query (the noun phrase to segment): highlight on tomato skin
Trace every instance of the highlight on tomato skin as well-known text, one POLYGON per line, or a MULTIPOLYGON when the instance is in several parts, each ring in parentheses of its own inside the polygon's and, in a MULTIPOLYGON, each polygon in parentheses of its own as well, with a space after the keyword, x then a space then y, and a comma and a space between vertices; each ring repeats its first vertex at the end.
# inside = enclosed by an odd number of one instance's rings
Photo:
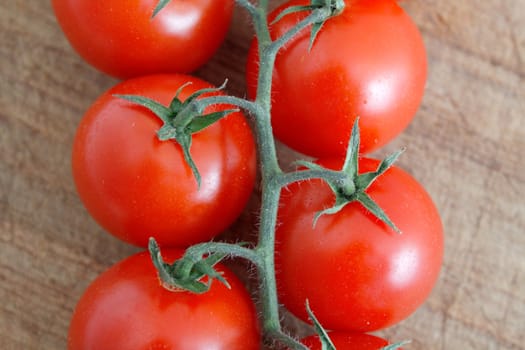
MULTIPOLYGON (((309 29, 305 30, 279 51, 275 63, 272 85, 272 124, 275 135, 281 142, 301 153, 318 158, 337 156, 344 156, 355 118, 359 116, 361 129, 361 154, 369 153, 388 143, 405 129, 417 112, 423 96, 427 75, 427 60, 423 39, 417 27, 405 11, 393 0, 347 0, 342 14, 329 19, 323 26, 309 52, 310 38, 309 29)), ((253 99, 256 93, 259 63, 257 40, 253 39, 246 65, 246 78, 249 96, 253 99)), ((286 15, 270 27, 272 39, 279 38, 306 16, 307 11, 286 15)), ((306 5, 309 0, 292 0, 285 3, 270 14, 269 23, 287 6, 306 5)))
POLYGON ((107 74, 120 78, 127 78, 156 73, 190 73, 206 63, 213 55, 225 39, 232 17, 234 6, 234 0, 197 0, 171 1, 152 19, 152 13, 160 0, 51 0, 57 20, 70 44, 88 63, 107 74))
MULTIPOLYGON (((353 201, 336 214, 320 216, 314 227, 313 222, 316 213, 334 205, 335 197, 330 187, 320 179, 291 184, 283 194, 280 202, 278 224, 276 231, 276 275, 280 302, 290 311, 305 322, 310 322, 304 305, 307 299, 313 313, 324 328, 331 330, 362 332, 369 332, 394 325, 410 316, 429 296, 438 278, 442 264, 444 245, 443 228, 439 214, 431 198, 423 187, 410 175, 396 166, 392 166, 372 183, 366 192, 384 211, 402 232, 397 232, 373 215, 359 203, 353 201)), ((380 162, 374 159, 360 158, 359 172, 363 173, 375 170, 380 162)), ((341 169, 343 159, 323 159, 319 164, 330 169, 341 169)))
MULTIPOLYGON (((181 291, 170 291, 161 286, 157 273, 147 252, 142 252, 129 257, 116 264, 100 275, 90 284, 80 299, 75 309, 70 325, 68 337, 68 350, 140 350, 163 349, 177 350, 200 349, 235 350, 259 350, 261 338, 255 307, 246 289, 234 274, 228 269, 220 264, 215 266, 229 283, 232 289, 217 281, 213 282, 210 290, 202 295, 181 291)), ((170 263, 182 255, 183 251, 173 250, 163 250, 163 257, 170 263)))
MULTIPOLYGON (((199 89, 213 87, 209 83, 189 75, 153 75, 128 80, 118 84, 101 95, 86 112, 78 127, 73 144, 72 163, 73 176, 79 197, 93 218, 106 230, 123 241, 146 248, 151 235, 163 247, 185 247, 199 242, 208 241, 224 231, 237 219, 244 209, 254 188, 256 173, 256 149, 254 137, 245 116, 239 112, 231 113, 205 129, 193 134, 190 152, 202 179, 199 187, 192 171, 184 157, 182 149, 174 140, 160 141, 156 134, 163 124, 159 118, 146 108, 120 98, 115 95, 135 95, 147 97, 168 106, 177 90, 188 81, 193 83, 183 88, 179 96, 182 101, 199 89)), ((205 113, 232 109, 226 105, 214 105, 205 109, 205 113)))

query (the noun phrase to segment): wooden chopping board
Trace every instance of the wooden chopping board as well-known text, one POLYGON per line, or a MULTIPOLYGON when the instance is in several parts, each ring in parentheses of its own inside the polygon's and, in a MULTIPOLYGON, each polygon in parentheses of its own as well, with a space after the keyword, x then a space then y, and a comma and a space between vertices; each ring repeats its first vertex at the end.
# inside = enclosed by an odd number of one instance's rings
MULTIPOLYGON (((524 0, 442 1, 410 0, 403 5, 420 27, 428 49, 429 77, 425 98, 416 118, 407 130, 380 154, 404 146, 408 149, 399 164, 414 175, 431 193, 441 213, 446 232, 446 255, 440 280, 427 303, 405 322, 379 333, 395 340, 414 339, 407 349, 525 349, 525 168, 523 161, 525 146, 525 4, 524 0)), ((75 192, 70 171, 70 151, 75 128, 84 111, 98 95, 116 82, 85 64, 70 48, 56 23, 48 1, 3 0, 0 7, 0 349, 65 349, 68 325, 73 308, 85 288, 101 271, 137 250, 104 233, 86 213, 75 192)), ((247 16, 238 8, 228 39, 211 62, 196 73, 216 85, 228 77, 230 93, 243 96, 245 88, 242 68, 251 36, 247 16)), ((236 226, 251 229, 253 222, 245 215, 236 226)), ((281 148, 282 159, 293 159, 294 154, 281 148)))

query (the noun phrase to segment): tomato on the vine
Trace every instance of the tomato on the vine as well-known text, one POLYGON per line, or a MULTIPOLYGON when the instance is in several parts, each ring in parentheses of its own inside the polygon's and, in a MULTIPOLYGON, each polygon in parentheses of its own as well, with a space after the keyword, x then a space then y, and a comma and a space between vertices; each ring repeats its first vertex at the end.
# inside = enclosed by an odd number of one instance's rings
MULTIPOLYGON (((148 350, 159 349, 182 350, 195 349, 206 350, 210 349, 233 350, 259 350, 260 334, 255 307, 248 293, 242 284, 230 270, 220 264, 215 266, 232 287, 228 288, 217 280, 213 282, 209 291, 203 294, 195 294, 183 291, 169 291, 162 286, 148 253, 144 252, 132 256, 118 263, 99 276, 87 289, 76 306, 70 326, 68 341, 68 350, 148 350)), ((181 251, 164 250, 163 254, 168 262, 181 256, 181 251)))
MULTIPOLYGON (((361 135, 361 152, 366 153, 377 149, 398 135, 410 123, 418 108, 423 94, 427 72, 426 54, 422 37, 412 20, 394 0, 347 0, 345 8, 341 14, 326 21, 317 36, 310 51, 310 28, 304 30, 281 49, 276 58, 272 84, 272 124, 276 137, 286 145, 305 154, 317 157, 344 155, 355 118, 360 117, 361 135)), ((259 64, 257 45, 255 39, 249 51, 246 74, 249 96, 255 97, 259 64)), ((286 15, 270 27, 272 39, 277 39, 308 15, 308 10, 286 15)), ((309 0, 294 0, 285 3, 269 15, 269 23, 288 6, 308 5, 309 0)))
POLYGON ((105 73, 122 78, 157 73, 187 73, 195 70, 209 60, 223 41, 227 33, 232 16, 234 0, 199 0, 171 1, 152 19, 153 11, 160 0, 51 0, 58 21, 70 43, 85 60, 105 73))
MULTIPOLYGON (((146 247, 150 236, 154 236, 161 246, 184 246, 208 240, 220 233, 235 221, 245 207, 253 189, 256 175, 256 147, 251 130, 243 114, 236 112, 228 115, 212 125, 193 135, 190 152, 202 179, 200 189, 189 165, 184 158, 182 148, 174 140, 160 141, 156 134, 162 125, 161 120, 146 108, 115 96, 121 94, 145 96, 168 106, 179 88, 188 81, 193 82, 182 89, 179 97, 182 101, 195 91, 212 86, 197 78, 184 75, 155 75, 128 80, 118 84, 100 96, 89 109, 80 123, 74 140, 72 165, 75 183, 80 197, 90 213, 109 232, 129 243, 146 247)), ((231 109, 230 105, 215 105, 205 109, 205 113, 231 109)))
MULTIPOLYGON (((443 231, 440 217, 432 200, 422 186, 411 176, 396 166, 392 166, 371 184, 366 192, 382 209, 402 233, 397 233, 392 228, 372 214, 358 202, 351 202, 336 214, 321 215, 314 226, 313 222, 315 214, 333 205, 335 197, 330 187, 320 179, 291 184, 284 192, 280 204, 278 225, 276 231, 276 265, 278 288, 281 302, 293 313, 304 320, 308 320, 305 304, 307 300, 315 316, 325 329, 366 332, 390 326, 406 318, 426 300, 438 277, 443 257, 443 231)), ((359 163, 360 173, 374 171, 380 163, 376 160, 362 158, 359 163)), ((318 162, 323 166, 333 169, 340 169, 343 161, 331 159, 318 162)))
MULTIPOLYGON (((329 332, 328 335, 335 346, 337 350, 381 350, 384 346, 389 345, 389 342, 384 339, 373 335, 362 333, 329 332)), ((300 341, 305 345, 308 346, 310 350, 322 350, 321 342, 318 336, 314 335, 305 338, 300 341)))

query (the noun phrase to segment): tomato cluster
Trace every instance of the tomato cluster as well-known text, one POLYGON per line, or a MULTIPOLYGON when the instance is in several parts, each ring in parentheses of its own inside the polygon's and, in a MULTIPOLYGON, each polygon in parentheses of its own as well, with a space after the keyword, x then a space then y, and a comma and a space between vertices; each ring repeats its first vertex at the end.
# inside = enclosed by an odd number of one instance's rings
MULTIPOLYGON (((229 104, 208 105, 199 115, 222 113, 227 115, 197 132, 189 132, 191 125, 178 123, 166 131, 166 120, 173 121, 171 111, 195 98, 223 96, 222 92, 189 73, 201 66, 214 54, 227 32, 234 4, 233 0, 172 0, 168 2, 156 0, 52 0, 56 17, 70 43, 86 61, 107 74, 126 79, 101 95, 84 115, 74 139, 72 162, 74 180, 79 196, 90 214, 108 232, 126 242, 145 248, 153 236, 162 248, 164 260, 170 262, 183 256, 183 249, 197 243, 209 241, 228 228, 243 211, 255 185, 257 166, 257 144, 246 117, 229 104), (131 95, 154 101, 155 107, 122 98, 131 95), (166 5, 152 18, 160 4, 166 5)), ((393 165, 366 189, 366 193, 384 212, 400 232, 377 217, 358 201, 352 201, 333 214, 317 216, 337 200, 334 188, 319 178, 289 184, 281 193, 275 233, 275 267, 279 302, 298 318, 311 323, 306 303, 338 349, 379 349, 389 342, 365 333, 394 325, 412 314, 429 295, 438 277, 443 255, 443 228, 436 208, 423 187, 407 173, 393 165)), ((360 153, 364 155, 388 143, 410 123, 422 99, 427 69, 424 45, 420 33, 406 12, 393 0, 348 0, 342 13, 326 21, 315 38, 308 27, 295 36, 278 51, 273 68, 271 99, 271 122, 276 139, 305 155, 319 158, 315 164, 325 169, 341 170, 353 126, 359 116, 360 130, 360 153)), ((261 345, 261 329, 255 307, 246 289, 228 268, 219 264, 214 267, 230 286, 215 281, 204 295, 165 287, 146 252, 126 258, 98 277, 88 288, 77 305, 70 326, 68 345, 69 350, 102 349, 144 350, 151 349, 258 349, 261 345)), ((289 0, 268 15, 270 39, 278 40, 307 17, 308 10, 282 14, 287 9, 309 6, 308 0, 289 0)), ((246 67, 247 95, 255 101, 261 64, 257 37, 251 46, 246 67)), ((380 161, 359 156, 359 174, 373 173, 380 165, 380 161)), ((322 349, 318 336, 303 338, 302 343, 311 349, 322 349)))

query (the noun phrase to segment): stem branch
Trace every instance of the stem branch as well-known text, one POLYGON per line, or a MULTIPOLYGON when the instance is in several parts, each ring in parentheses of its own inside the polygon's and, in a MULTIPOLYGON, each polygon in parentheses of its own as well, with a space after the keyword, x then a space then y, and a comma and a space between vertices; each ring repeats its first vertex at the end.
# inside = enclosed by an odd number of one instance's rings
POLYGON ((285 187, 291 183, 314 179, 322 179, 328 182, 335 183, 345 183, 347 176, 339 171, 335 171, 326 169, 319 170, 314 168, 313 170, 309 170, 295 171, 287 173, 284 173, 276 179, 277 183, 282 187, 285 187))
POLYGON ((228 104, 236 106, 246 111, 250 114, 254 116, 260 115, 262 112, 259 106, 255 103, 251 101, 241 98, 235 96, 225 95, 216 96, 204 97, 195 102, 199 104, 199 108, 202 109, 210 105, 221 104, 228 104))
POLYGON ((241 246, 238 244, 219 242, 204 242, 191 246, 186 249, 184 256, 185 260, 187 258, 196 263, 201 260, 204 255, 215 253, 225 254, 230 256, 243 258, 251 262, 259 268, 263 265, 262 260, 255 250, 241 246))

